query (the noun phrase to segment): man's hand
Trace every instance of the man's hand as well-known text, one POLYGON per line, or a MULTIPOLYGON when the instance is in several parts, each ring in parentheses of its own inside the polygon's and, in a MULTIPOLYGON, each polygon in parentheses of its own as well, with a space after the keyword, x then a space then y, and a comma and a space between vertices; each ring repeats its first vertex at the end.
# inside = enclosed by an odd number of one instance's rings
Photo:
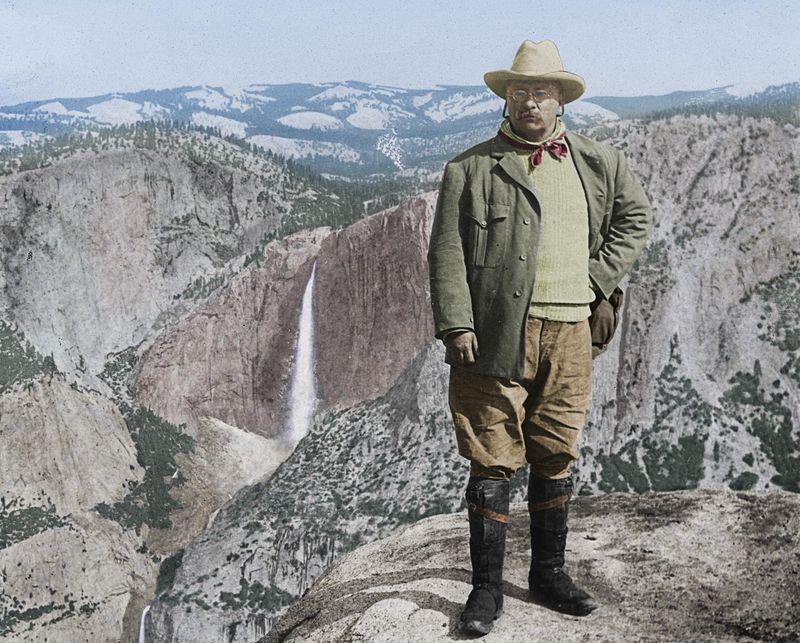
POLYGON ((479 355, 477 336, 471 331, 454 332, 446 337, 445 344, 449 362, 456 364, 473 364, 479 355))

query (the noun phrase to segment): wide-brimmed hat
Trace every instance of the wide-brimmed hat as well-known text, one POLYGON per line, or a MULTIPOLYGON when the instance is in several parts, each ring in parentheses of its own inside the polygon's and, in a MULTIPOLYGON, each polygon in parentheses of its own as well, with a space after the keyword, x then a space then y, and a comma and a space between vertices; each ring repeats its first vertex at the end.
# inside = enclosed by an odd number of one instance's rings
POLYGON ((585 92, 585 83, 581 77, 573 73, 565 71, 557 47, 553 41, 547 40, 536 42, 525 40, 518 49, 510 69, 491 71, 484 74, 484 81, 490 90, 502 98, 506 99, 506 85, 508 81, 515 80, 529 81, 533 80, 556 81, 562 85, 563 103, 568 103, 580 97, 585 92))

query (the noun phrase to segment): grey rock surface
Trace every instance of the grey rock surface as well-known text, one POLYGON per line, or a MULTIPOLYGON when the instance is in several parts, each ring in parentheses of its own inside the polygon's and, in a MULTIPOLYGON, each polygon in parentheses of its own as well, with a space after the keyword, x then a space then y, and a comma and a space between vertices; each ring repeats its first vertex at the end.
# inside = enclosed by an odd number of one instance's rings
MULTIPOLYGON (((56 630, 65 639, 130 640, 136 636, 141 609, 158 593, 147 625, 156 640, 254 642, 343 554, 424 517, 461 510, 467 463, 456 454, 446 399, 447 372, 440 345, 432 341, 424 253, 435 194, 429 193, 338 232, 319 228, 267 244, 268 237, 305 206, 324 212, 336 202, 274 164, 197 132, 160 140, 158 151, 128 147, 69 156, 47 167, 0 177, 0 230, 4 250, 0 275, 0 426, 7 449, 1 452, 2 564, 19 566, 0 589, 0 607, 6 616, 0 636, 39 636, 56 630), (314 259, 317 263, 317 379, 323 399, 314 427, 295 450, 277 440, 301 296, 314 259), (28 587, 37 567, 57 580, 28 587), (93 563, 103 576, 81 576, 93 563), (61 555, 71 559, 60 576, 61 555)), ((623 148, 654 202, 658 228, 629 279, 623 325, 609 351, 595 362, 595 402, 577 465, 579 493, 688 489, 797 490, 800 482, 800 206, 798 129, 752 118, 695 116, 604 126, 593 133, 623 148)), ((524 474, 514 478, 514 500, 524 499, 524 474)))
POLYGON ((277 162, 197 132, 172 131, 135 144, 121 132, 104 138, 89 151, 79 143, 51 152, 43 167, 0 176, 0 441, 0 637, 4 640, 137 641, 141 611, 156 591, 161 564, 166 569, 237 489, 271 474, 293 447, 230 424, 221 404, 172 423, 154 411, 155 403, 134 397, 142 356, 160 335, 192 313, 212 319, 215 296, 235 281, 233 293, 265 274, 258 261, 271 234, 305 211, 301 199, 327 201, 277 162))
MULTIPOLYGON (((505 610, 490 634, 480 640, 489 643, 548 640, 623 642, 710 641, 719 642, 796 641, 800 628, 800 496, 784 492, 759 493, 695 491, 636 495, 619 493, 573 500, 567 548, 567 570, 600 603, 597 610, 583 618, 560 614, 530 601, 527 596, 527 576, 530 559, 527 508, 523 505, 512 505, 504 573, 505 610)), ((365 545, 340 559, 287 613, 260 643, 408 642, 463 640, 455 626, 470 588, 469 531, 465 513, 425 518, 398 535, 365 545)))
MULTIPOLYGON (((595 133, 623 147, 654 202, 657 226, 648 247, 624 286, 627 296, 622 326, 608 352, 594 362, 594 406, 582 440, 577 472, 579 493, 670 491, 679 489, 796 490, 800 474, 800 345, 794 339, 800 331, 800 288, 798 263, 800 192, 789 178, 798 174, 798 130, 763 120, 721 116, 685 117, 647 123, 623 123, 595 133), (743 155, 740 142, 752 147, 743 155)), ((253 643, 340 555, 425 516, 461 510, 467 464, 456 452, 447 401, 447 373, 441 343, 428 341, 413 351, 415 334, 425 327, 413 311, 428 317, 428 309, 411 300, 397 311, 395 327, 404 339, 405 368, 384 395, 343 408, 322 408, 311 431, 273 477, 238 493, 210 527, 187 551, 172 587, 157 599, 151 612, 152 633, 158 641, 226 640, 253 643)), ((369 314, 352 315, 346 304, 326 306, 322 325, 341 329, 341 342, 330 332, 317 348, 322 379, 347 392, 353 381, 363 384, 370 373, 380 382, 384 365, 393 363, 398 352, 373 353, 381 357, 357 370, 347 361, 351 350, 360 351, 361 335, 384 332, 369 314), (331 379, 336 364, 345 376, 331 379)), ((380 273, 374 258, 349 257, 321 301, 364 302, 365 272, 378 284, 399 265, 423 289, 426 269, 414 239, 406 259, 396 254, 380 273)), ((401 208, 370 218, 340 233, 339 246, 355 228, 363 252, 383 256, 388 239, 373 222, 407 217, 414 208, 401 208), (368 232, 377 238, 371 245, 359 238, 368 232)), ((513 479, 513 499, 524 500, 525 471, 513 479)), ((376 302, 386 295, 377 287, 376 302)))
POLYGON ((209 641, 252 642, 267 633, 277 617, 341 555, 364 543, 386 536, 421 517, 458 510, 466 473, 465 465, 453 448, 446 405, 445 372, 440 346, 432 345, 418 353, 395 384, 383 397, 349 409, 320 412, 312 429, 270 478, 240 490, 212 523, 186 550, 171 586, 154 600, 145 625, 148 640, 180 642, 209 641))

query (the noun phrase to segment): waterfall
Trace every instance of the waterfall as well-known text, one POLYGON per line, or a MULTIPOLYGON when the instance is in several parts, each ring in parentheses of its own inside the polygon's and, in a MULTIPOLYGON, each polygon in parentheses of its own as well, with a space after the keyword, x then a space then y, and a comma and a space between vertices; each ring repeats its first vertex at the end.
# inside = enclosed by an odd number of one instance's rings
POLYGON ((300 315, 298 339, 295 351, 290 387, 290 400, 289 439, 295 443, 300 441, 310 428, 317 400, 314 373, 314 335, 313 312, 313 289, 316 265, 315 261, 304 293, 300 315))
POLYGON ((141 617, 140 622, 139 638, 138 639, 139 643, 146 643, 145 638, 145 622, 146 616, 150 608, 149 604, 144 607, 141 617))

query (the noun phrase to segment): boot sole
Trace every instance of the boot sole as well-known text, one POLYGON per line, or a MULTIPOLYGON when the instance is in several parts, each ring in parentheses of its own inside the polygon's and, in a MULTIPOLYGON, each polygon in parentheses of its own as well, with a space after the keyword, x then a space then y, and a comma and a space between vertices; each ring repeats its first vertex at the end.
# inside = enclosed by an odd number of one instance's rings
POLYGON ((543 606, 565 614, 576 616, 586 616, 596 609, 598 605, 592 601, 585 603, 581 606, 568 603, 552 602, 533 593, 529 593, 529 598, 534 602, 543 606))
POLYGON ((494 623, 502 614, 502 608, 495 615, 492 621, 488 622, 472 619, 464 621, 460 619, 458 628, 461 633, 468 634, 478 634, 483 635, 487 634, 492 630, 494 623))

